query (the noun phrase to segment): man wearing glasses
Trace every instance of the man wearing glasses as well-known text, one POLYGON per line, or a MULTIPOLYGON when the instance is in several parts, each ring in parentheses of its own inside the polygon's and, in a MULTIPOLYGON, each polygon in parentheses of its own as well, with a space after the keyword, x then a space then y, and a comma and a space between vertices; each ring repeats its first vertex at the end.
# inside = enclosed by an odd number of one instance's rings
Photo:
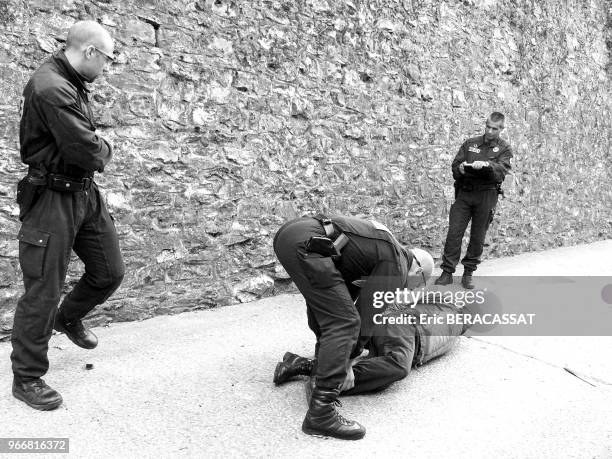
POLYGON ((65 50, 56 52, 31 77, 24 90, 20 128, 20 152, 22 161, 29 166, 28 175, 19 182, 17 196, 22 226, 18 234, 20 264, 23 274, 25 292, 18 302, 13 323, 12 342, 13 395, 35 409, 50 410, 59 407, 63 398, 40 378, 48 371, 48 344, 53 328, 66 334, 69 339, 82 348, 91 349, 97 346, 97 337, 83 326, 81 319, 96 306, 106 301, 119 286, 124 276, 124 267, 115 227, 94 180, 94 172, 102 172, 112 157, 110 144, 98 135, 89 103, 87 83, 94 81, 113 60, 114 43, 108 32, 93 20, 74 23, 68 33, 65 50), (85 272, 75 287, 66 295, 58 310, 58 305, 72 249, 85 264, 85 272))
MULTIPOLYGON (((374 316, 384 310, 373 302, 378 291, 392 294, 398 290, 413 289, 423 285, 432 272, 434 263, 430 254, 420 248, 408 249, 401 245, 385 225, 377 222, 351 217, 334 216, 330 218, 320 217, 309 217, 293 220, 282 226, 274 238, 274 250, 279 260, 306 300, 308 323, 317 338, 315 349, 317 364, 313 371, 315 385, 302 429, 307 434, 332 436, 343 439, 359 439, 365 435, 365 428, 356 422, 344 419, 334 408, 340 391, 348 391, 360 384, 360 373, 353 370, 350 360, 361 353, 364 344, 373 334, 375 327, 374 316)), ((275 376, 275 383, 281 383, 284 376, 275 376)))

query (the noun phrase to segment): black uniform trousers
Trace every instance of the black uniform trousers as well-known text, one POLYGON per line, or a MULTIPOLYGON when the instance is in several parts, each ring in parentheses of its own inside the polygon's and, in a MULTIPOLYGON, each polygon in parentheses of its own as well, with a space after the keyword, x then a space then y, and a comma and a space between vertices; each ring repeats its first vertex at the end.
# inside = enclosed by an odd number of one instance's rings
POLYGON ((487 230, 492 220, 498 198, 497 189, 486 189, 488 190, 472 191, 459 190, 455 200, 451 207, 449 215, 449 227, 442 257, 441 269, 453 274, 460 257, 462 240, 468 224, 471 219, 470 241, 465 256, 461 261, 466 272, 472 272, 476 270, 482 254, 487 230))
POLYGON ((13 372, 16 377, 23 380, 41 377, 47 372, 49 364, 47 353, 62 288, 64 283, 72 249, 85 264, 85 272, 75 287, 65 297, 59 309, 66 322, 82 318, 97 305, 103 303, 120 286, 125 270, 119 247, 116 229, 101 197, 95 182, 88 191, 74 192, 63 192, 45 189, 24 217, 19 234, 19 259, 23 275, 25 292, 19 300, 16 308, 11 339, 13 348, 11 356, 13 372))
POLYGON ((274 240, 274 250, 280 262, 306 300, 308 323, 317 338, 315 352, 317 363, 314 375, 317 386, 328 388, 337 388, 344 382, 350 362, 349 358, 359 335, 361 320, 353 299, 342 276, 330 258, 306 251, 305 246, 311 236, 325 236, 325 232, 321 224, 315 218, 302 218, 288 223, 279 229, 274 240))

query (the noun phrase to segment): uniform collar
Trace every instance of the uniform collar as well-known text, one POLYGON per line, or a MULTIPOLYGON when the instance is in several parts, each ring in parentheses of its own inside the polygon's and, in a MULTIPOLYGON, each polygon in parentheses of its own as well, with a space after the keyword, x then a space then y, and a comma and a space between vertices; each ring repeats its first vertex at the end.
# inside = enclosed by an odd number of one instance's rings
POLYGON ((80 90, 85 92, 89 92, 89 90, 85 84, 85 78, 75 70, 68 60, 63 50, 60 50, 53 54, 53 58, 60 68, 68 80, 73 84, 80 90))
POLYGON ((486 136, 482 135, 478 137, 479 141, 478 140, 478 145, 487 145, 493 147, 498 146, 499 142, 499 138, 493 140, 489 143, 486 142, 485 137, 486 136))

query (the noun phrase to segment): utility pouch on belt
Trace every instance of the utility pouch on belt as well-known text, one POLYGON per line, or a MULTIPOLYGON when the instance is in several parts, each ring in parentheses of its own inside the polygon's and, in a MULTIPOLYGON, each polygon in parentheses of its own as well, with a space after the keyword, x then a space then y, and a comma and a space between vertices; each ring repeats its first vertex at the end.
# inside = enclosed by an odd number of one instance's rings
POLYGON ((335 262, 340 256, 340 252, 348 242, 349 238, 343 233, 335 228, 331 220, 321 215, 316 215, 314 218, 320 222, 324 229, 326 237, 318 236, 314 236, 310 238, 306 245, 306 251, 319 254, 325 257, 333 257, 335 262))
POLYGON ((310 238, 306 245, 306 251, 317 253, 325 257, 335 257, 340 256, 340 252, 348 241, 348 237, 341 233, 334 242, 329 237, 314 236, 310 238))
POLYGON ((335 248, 332 241, 327 237, 314 236, 309 239, 306 245, 306 251, 311 252, 317 253, 325 257, 337 255, 335 248))
POLYGON ((24 217, 33 206, 42 190, 46 185, 46 179, 44 175, 34 172, 36 173, 30 173, 18 182, 17 189, 16 201, 19 206, 19 220, 22 221, 24 217))

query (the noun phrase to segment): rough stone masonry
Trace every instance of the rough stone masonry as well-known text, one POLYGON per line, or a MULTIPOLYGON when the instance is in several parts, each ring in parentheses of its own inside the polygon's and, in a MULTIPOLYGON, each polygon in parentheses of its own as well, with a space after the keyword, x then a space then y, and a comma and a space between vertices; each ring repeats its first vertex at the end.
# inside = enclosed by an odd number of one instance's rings
MULTIPOLYGON (((127 266, 127 276, 119 292, 93 315, 89 323, 133 319, 251 300, 289 285, 272 252, 271 236, 286 219, 317 211, 369 216, 384 222, 406 243, 425 246, 439 256, 446 234, 448 210, 453 197, 450 163, 463 139, 482 132, 484 117, 494 109, 507 114, 507 137, 515 148, 514 175, 507 180, 508 197, 500 202, 484 256, 491 257, 608 238, 611 234, 610 144, 612 140, 612 8, 607 0, 278 0, 135 0, 0 0, 0 279, 0 337, 9 335, 15 302, 22 289, 18 262, 16 184, 25 171, 17 153, 20 94, 32 71, 64 41, 69 26, 77 19, 95 18, 108 28, 117 40, 118 62, 92 89, 100 131, 116 145, 113 163, 97 179, 116 221, 127 266)), ((82 266, 74 262, 66 284, 75 284, 82 266)))

